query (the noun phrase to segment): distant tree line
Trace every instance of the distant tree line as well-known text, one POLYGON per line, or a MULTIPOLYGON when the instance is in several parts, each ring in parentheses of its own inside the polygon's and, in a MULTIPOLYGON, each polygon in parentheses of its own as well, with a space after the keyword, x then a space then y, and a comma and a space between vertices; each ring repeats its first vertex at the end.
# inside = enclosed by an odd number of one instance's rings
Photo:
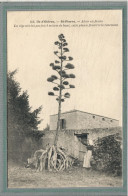
POLYGON ((41 136, 38 130, 38 126, 41 122, 41 121, 38 116, 42 109, 42 107, 41 106, 33 111, 31 111, 31 108, 29 104, 29 96, 26 90, 22 92, 19 82, 16 81, 14 77, 17 71, 16 70, 7 74, 7 111, 8 131, 7 133, 8 137, 8 159, 18 160, 22 160, 25 159, 32 150, 38 149, 38 145, 39 145, 38 141, 41 136))

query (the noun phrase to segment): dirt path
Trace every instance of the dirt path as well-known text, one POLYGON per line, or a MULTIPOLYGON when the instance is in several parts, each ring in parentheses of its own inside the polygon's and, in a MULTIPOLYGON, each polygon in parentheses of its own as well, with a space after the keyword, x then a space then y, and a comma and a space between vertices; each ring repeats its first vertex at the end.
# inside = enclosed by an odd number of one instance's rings
POLYGON ((68 170, 69 171, 57 172, 47 172, 49 171, 38 172, 33 169, 15 166, 10 166, 8 170, 8 188, 47 188, 66 187, 121 187, 122 185, 122 181, 121 177, 108 176, 108 175, 92 170, 88 170, 84 168, 80 167, 74 167, 68 170))

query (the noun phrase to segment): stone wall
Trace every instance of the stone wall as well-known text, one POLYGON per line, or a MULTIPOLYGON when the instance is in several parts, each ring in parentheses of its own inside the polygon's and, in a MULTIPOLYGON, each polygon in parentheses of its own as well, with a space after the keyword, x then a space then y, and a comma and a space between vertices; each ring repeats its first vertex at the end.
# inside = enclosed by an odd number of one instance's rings
MULTIPOLYGON (((58 144, 58 146, 63 147, 67 152, 69 154, 76 158, 77 158, 82 161, 83 161, 83 158, 87 150, 85 145, 82 144, 79 140, 77 136, 77 134, 88 133, 88 140, 89 138, 91 139, 95 142, 98 138, 101 138, 106 136, 111 135, 118 133, 122 134, 122 128, 120 127, 114 127, 112 128, 107 128, 93 129, 77 130, 66 130, 59 133, 58 144)), ((55 131, 47 131, 43 137, 42 140, 42 145, 44 149, 47 145, 53 145, 55 136, 55 131)))

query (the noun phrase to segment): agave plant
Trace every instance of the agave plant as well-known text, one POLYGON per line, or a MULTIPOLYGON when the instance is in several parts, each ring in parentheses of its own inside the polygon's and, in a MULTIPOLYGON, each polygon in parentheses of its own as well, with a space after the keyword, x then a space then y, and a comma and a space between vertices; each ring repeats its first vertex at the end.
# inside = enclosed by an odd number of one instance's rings
POLYGON ((68 44, 66 41, 65 36, 62 34, 61 33, 58 37, 58 41, 55 41, 54 43, 58 48, 58 50, 54 51, 55 56, 56 54, 57 59, 55 59, 55 63, 50 63, 51 68, 57 72, 57 75, 53 75, 47 79, 47 81, 52 83, 56 85, 56 86, 53 87, 53 91, 54 91, 59 94, 54 94, 54 92, 48 92, 48 95, 51 96, 57 96, 56 101, 57 99, 58 105, 58 119, 57 126, 56 135, 54 143, 55 145, 57 144, 58 136, 58 132, 61 128, 60 124, 61 108, 61 103, 65 101, 65 99, 70 98, 70 93, 67 92, 65 93, 62 92, 66 90, 67 89, 71 89, 76 87, 68 82, 70 81, 65 80, 67 79, 71 79, 75 78, 75 75, 72 73, 69 74, 68 71, 75 68, 74 65, 69 62, 70 61, 71 61, 74 59, 70 56, 66 56, 66 52, 67 54, 69 51, 68 47, 67 49, 68 44))

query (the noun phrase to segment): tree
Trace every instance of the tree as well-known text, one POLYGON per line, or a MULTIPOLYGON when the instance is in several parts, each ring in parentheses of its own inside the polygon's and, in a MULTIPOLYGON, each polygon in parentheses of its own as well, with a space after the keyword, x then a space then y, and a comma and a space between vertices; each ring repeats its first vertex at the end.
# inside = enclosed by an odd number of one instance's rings
POLYGON ((16 70, 12 72, 9 72, 7 76, 7 81, 8 89, 7 87, 8 97, 8 101, 7 105, 8 111, 8 147, 9 157, 12 158, 15 156, 16 159, 18 157, 16 156, 21 156, 22 152, 22 145, 26 137, 32 136, 33 134, 33 130, 37 130, 38 128, 38 123, 39 125, 41 121, 38 117, 38 113, 39 114, 42 108, 43 107, 40 107, 31 112, 31 108, 29 104, 29 97, 26 91, 21 92, 21 88, 19 82, 16 81, 14 77, 17 71, 16 70))
POLYGON ((50 96, 54 96, 58 97, 56 99, 58 103, 58 118, 57 125, 56 134, 54 142, 55 147, 57 145, 58 135, 59 132, 61 128, 60 124, 61 112, 61 104, 66 100, 64 99, 70 98, 70 93, 68 92, 63 92, 68 89, 75 88, 75 86, 69 83, 68 79, 76 78, 75 77, 75 75, 71 73, 67 73, 68 70, 70 70, 74 69, 74 65, 69 62, 73 60, 74 59, 70 56, 67 57, 65 54, 70 51, 69 50, 67 47, 68 43, 67 43, 63 34, 61 34, 58 36, 59 40, 54 43, 58 48, 58 50, 53 53, 57 56, 57 60, 55 60, 55 63, 50 63, 51 68, 58 73, 56 74, 58 75, 50 75, 52 76, 48 78, 47 81, 52 83, 56 85, 53 88, 53 92, 48 92, 49 97, 50 96), (58 91, 58 95, 57 93, 58 91))

